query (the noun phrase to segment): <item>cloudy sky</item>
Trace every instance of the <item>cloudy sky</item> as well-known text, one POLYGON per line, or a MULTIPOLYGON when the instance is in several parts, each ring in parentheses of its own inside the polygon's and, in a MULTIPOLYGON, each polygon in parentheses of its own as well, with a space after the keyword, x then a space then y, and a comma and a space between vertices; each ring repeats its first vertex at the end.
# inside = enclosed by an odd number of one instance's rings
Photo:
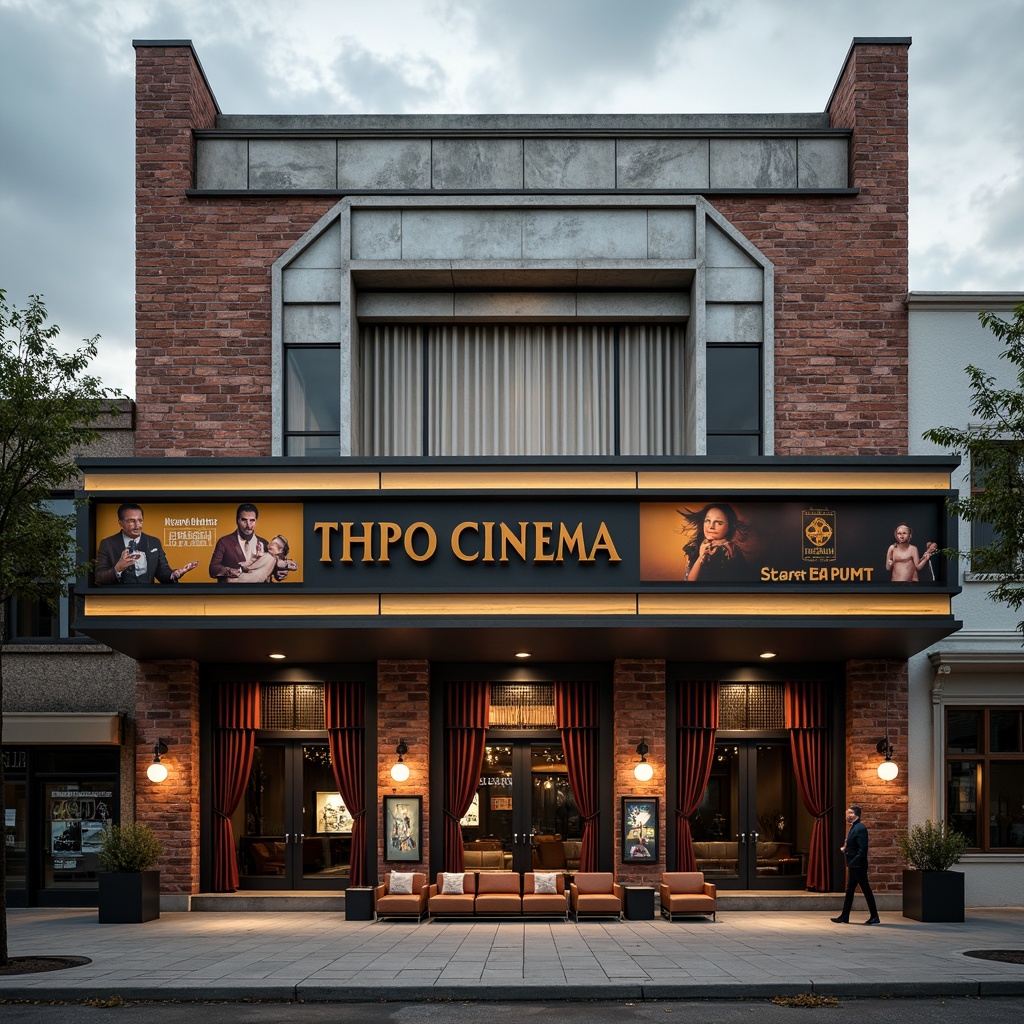
POLYGON ((913 290, 1024 291, 1024 0, 613 0, 0 0, 0 286, 20 308, 30 293, 41 293, 68 344, 101 334, 97 372, 108 384, 134 395, 133 314, 134 39, 191 39, 223 113, 761 113, 822 111, 854 37, 910 36, 910 285, 913 290))

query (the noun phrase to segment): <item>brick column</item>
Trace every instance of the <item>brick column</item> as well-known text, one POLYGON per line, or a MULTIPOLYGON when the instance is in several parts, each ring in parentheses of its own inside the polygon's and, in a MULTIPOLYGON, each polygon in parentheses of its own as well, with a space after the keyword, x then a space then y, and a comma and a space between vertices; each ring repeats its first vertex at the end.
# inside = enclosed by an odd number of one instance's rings
POLYGON ((199 770, 199 665, 192 661, 139 661, 136 675, 137 723, 136 790, 136 821, 152 825, 165 850, 159 864, 162 894, 184 895, 199 892, 200 813, 199 770), (153 760, 153 749, 159 738, 168 744, 168 753, 161 758, 168 768, 168 779, 158 785, 150 781, 145 772, 153 760))
MULTIPOLYGON (((429 871, 430 799, 430 699, 429 662, 419 660, 399 661, 378 661, 377 688, 378 769, 377 780, 377 807, 375 812, 380 820, 384 796, 408 794, 422 795, 422 827, 419 863, 407 862, 399 866, 402 871, 429 871), (409 780, 397 784, 389 775, 396 758, 395 748, 403 738, 410 750, 403 760, 410 768, 409 780)), ((378 879, 391 867, 383 861, 385 836, 382 824, 378 829, 378 879)), ((375 875, 372 864, 367 876, 375 875)))
POLYGON ((665 869, 666 822, 669 818, 666 797, 666 662, 652 659, 615 661, 613 679, 614 725, 614 799, 615 873, 618 880, 644 884, 658 884, 665 869), (658 797, 660 842, 658 863, 648 864, 622 863, 622 796, 658 797), (654 768, 654 774, 650 782, 638 782, 633 771, 639 759, 636 748, 642 737, 649 747, 647 758, 654 768))
POLYGON ((880 893, 901 892, 903 863, 896 846, 896 836, 908 828, 908 761, 907 757, 908 715, 908 674, 906 662, 894 660, 848 661, 846 668, 846 794, 835 793, 839 820, 849 804, 859 804, 869 833, 870 880, 873 890, 880 893), (887 693, 888 697, 888 732, 900 773, 894 781, 886 782, 878 777, 877 768, 882 758, 876 751, 876 744, 885 734, 887 693))

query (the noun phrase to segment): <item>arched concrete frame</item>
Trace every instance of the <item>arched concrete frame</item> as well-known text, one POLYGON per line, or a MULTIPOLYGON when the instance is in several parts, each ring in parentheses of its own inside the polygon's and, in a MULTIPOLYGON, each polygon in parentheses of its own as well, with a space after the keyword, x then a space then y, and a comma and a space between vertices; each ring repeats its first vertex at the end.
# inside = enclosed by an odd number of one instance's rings
POLYGON ((273 455, 284 455, 284 355, 289 343, 340 345, 340 456, 361 455, 359 432, 359 328, 361 322, 585 322, 685 322, 685 455, 706 455, 706 348, 711 343, 761 345, 763 454, 774 453, 774 266, 701 196, 378 196, 347 197, 321 218, 272 267, 273 455))

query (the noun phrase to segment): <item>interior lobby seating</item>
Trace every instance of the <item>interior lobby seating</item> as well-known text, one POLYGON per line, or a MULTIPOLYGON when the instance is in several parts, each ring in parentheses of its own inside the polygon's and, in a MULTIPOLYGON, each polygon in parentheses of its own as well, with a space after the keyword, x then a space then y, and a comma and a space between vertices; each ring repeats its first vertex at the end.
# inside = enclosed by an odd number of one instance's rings
MULTIPOLYGON (((739 849, 736 841, 694 841, 694 849, 697 869, 710 877, 736 874, 737 870, 739 849)), ((759 876, 778 875, 797 875, 802 873, 802 857, 793 852, 792 844, 784 842, 756 841, 757 872, 759 876)))
POLYGON ((661 914, 671 922, 675 915, 711 914, 712 921, 716 921, 717 908, 716 885, 706 882, 702 872, 670 872, 663 874, 660 889, 661 914))

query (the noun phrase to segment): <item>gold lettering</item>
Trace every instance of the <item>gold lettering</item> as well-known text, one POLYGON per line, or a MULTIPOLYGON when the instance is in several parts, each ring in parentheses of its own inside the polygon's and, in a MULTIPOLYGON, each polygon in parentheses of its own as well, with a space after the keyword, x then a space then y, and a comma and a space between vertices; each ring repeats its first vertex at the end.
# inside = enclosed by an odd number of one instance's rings
POLYGON ((495 560, 493 547, 494 531, 495 522, 485 522, 482 524, 485 530, 484 537, 484 549, 483 562, 492 564, 495 560))
POLYGON ((510 546, 519 556, 521 560, 526 561, 527 557, 526 550, 526 535, 528 522, 519 522, 520 531, 518 537, 505 522, 500 524, 501 540, 501 563, 509 562, 508 549, 510 546))
POLYGON ((342 554, 338 561, 349 563, 353 561, 351 549, 353 545, 362 545, 363 549, 362 562, 373 562, 372 539, 373 522, 364 522, 360 524, 363 529, 363 533, 359 535, 352 533, 352 527, 356 524, 349 522, 341 523, 342 531, 342 554))
POLYGON ((335 522, 316 522, 313 528, 314 532, 322 531, 321 540, 321 551, 320 562, 330 562, 330 540, 332 531, 337 531, 339 523, 335 522))
POLYGON ((411 525, 406 531, 404 544, 406 553, 412 560, 420 562, 428 561, 436 553, 437 541, 436 533, 430 525, 424 522, 418 522, 411 525), (421 531, 427 536, 427 547, 423 554, 417 553, 414 546, 414 540, 416 533, 421 531))
POLYGON ((575 551, 578 561, 583 562, 591 561, 587 558, 583 526, 582 522, 577 524, 574 531, 570 534, 565 523, 560 523, 557 556, 557 562, 563 562, 566 552, 571 553, 575 551))
POLYGON ((390 564, 389 546, 393 543, 401 538, 402 534, 401 528, 398 524, 389 522, 383 522, 379 524, 380 530, 380 549, 379 562, 386 564, 390 564))
POLYGON ((534 562, 549 562, 554 561, 554 554, 548 549, 551 541, 550 532, 553 526, 553 522, 534 522, 535 545, 534 562))
POLYGON ((464 532, 468 531, 479 532, 479 525, 471 522, 464 522, 457 525, 452 534, 451 542, 452 550, 456 557, 460 560, 466 562, 471 562, 476 561, 480 557, 478 552, 470 554, 465 553, 461 547, 461 537, 464 532))
POLYGON ((613 563, 622 561, 616 550, 609 531, 605 523, 601 522, 594 544, 589 554, 588 561, 595 561, 596 557, 596 553, 600 550, 604 551, 608 556, 608 560, 613 563))

